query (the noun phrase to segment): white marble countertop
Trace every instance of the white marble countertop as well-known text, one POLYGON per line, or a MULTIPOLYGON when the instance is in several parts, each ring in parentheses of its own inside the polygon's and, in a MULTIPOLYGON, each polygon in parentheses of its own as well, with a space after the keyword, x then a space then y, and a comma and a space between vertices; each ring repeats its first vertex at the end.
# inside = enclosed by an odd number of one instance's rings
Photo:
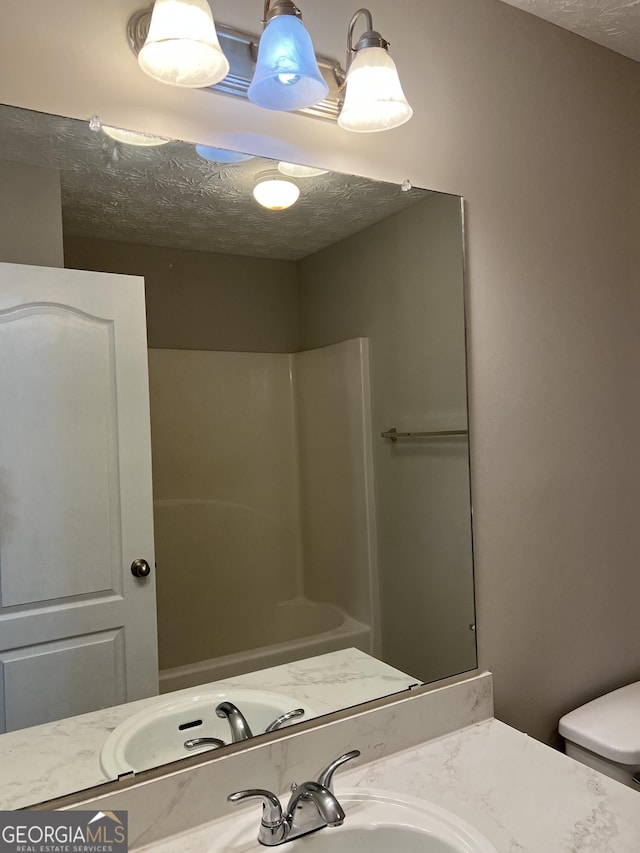
POLYGON ((195 695, 204 690, 229 691, 242 688, 289 694, 293 700, 313 707, 320 716, 403 690, 416 683, 415 679, 360 651, 352 648, 195 687, 94 712, 31 728, 4 734, 0 737, 0 810, 12 810, 87 789, 108 781, 100 768, 98 756, 107 736, 123 721, 159 700, 186 695, 195 695))
MULTIPOLYGON (((450 811, 475 827, 502 853, 637 853, 640 849, 640 794, 583 766, 498 721, 492 719, 343 773, 335 781, 336 794, 352 788, 381 789, 422 798, 450 811)), ((224 821, 218 820, 193 831, 138 849, 155 853, 223 853, 218 842, 224 821)))

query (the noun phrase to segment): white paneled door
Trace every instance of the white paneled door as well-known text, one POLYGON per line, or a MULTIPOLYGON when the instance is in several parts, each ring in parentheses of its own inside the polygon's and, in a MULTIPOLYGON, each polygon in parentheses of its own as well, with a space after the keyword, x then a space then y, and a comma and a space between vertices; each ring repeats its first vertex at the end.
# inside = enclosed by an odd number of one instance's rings
POLYGON ((153 695, 158 691, 158 677, 149 408, 144 283, 140 278, 91 272, 0 264, 0 732, 18 729, 153 695), (134 577, 131 564, 143 559, 151 569, 147 577, 134 577))

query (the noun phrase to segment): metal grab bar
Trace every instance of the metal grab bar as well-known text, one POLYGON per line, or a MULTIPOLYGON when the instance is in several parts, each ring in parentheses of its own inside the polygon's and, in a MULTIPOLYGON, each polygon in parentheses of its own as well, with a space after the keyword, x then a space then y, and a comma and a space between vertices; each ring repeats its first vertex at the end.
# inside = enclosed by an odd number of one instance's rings
POLYGON ((381 438, 396 442, 402 438, 436 438, 460 436, 468 436, 468 430, 427 431, 417 432, 400 432, 394 427, 387 431, 381 433, 381 438))

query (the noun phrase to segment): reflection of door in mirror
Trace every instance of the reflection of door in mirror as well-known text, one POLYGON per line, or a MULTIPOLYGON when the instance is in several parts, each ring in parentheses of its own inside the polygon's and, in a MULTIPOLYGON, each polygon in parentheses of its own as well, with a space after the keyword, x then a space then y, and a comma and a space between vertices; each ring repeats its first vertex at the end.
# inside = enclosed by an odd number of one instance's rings
POLYGON ((0 590, 0 732, 11 731, 149 696, 158 692, 154 577, 136 580, 128 567, 137 557, 153 562, 150 490, 150 453, 145 342, 146 336, 142 282, 113 275, 0 264, 0 397, 4 414, 0 422, 0 453, 2 460, 2 524, 0 590))

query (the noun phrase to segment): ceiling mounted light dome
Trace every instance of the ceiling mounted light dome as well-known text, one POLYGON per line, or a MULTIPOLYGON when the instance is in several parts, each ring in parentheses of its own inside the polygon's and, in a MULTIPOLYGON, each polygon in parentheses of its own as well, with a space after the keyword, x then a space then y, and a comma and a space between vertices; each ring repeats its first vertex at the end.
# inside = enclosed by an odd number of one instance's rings
POLYGON ((269 110, 293 111, 310 107, 327 97, 329 89, 320 72, 310 37, 302 23, 300 11, 291 0, 275 0, 273 5, 267 0, 265 7, 265 29, 260 40, 256 70, 248 92, 248 97, 255 104, 269 110))
POLYGON ((209 87, 221 81, 229 72, 229 63, 221 49, 208 0, 155 0, 147 37, 138 55, 138 62, 143 71, 156 80, 175 86, 195 88, 209 87))
POLYGON ((296 203, 300 195, 300 189, 294 181, 285 177, 276 170, 269 170, 259 174, 253 192, 254 197, 259 204, 268 209, 276 211, 284 210, 296 203))
POLYGON ((122 144, 140 147, 155 147, 168 144, 171 140, 165 138, 139 132, 127 130, 107 125, 100 125, 103 132, 112 139, 122 144))
POLYGON ((290 177, 303 179, 317 177, 328 173, 328 170, 321 169, 307 166, 303 166, 286 162, 279 162, 277 167, 279 172, 284 175, 290 177))
POLYGON ((404 94, 395 64, 388 53, 389 44, 373 28, 371 13, 365 9, 361 9, 353 17, 349 27, 346 90, 344 103, 337 123, 344 129, 356 132, 377 132, 391 129, 406 123, 414 113, 404 94), (362 15, 366 16, 368 29, 353 48, 353 31, 358 18, 362 15))

